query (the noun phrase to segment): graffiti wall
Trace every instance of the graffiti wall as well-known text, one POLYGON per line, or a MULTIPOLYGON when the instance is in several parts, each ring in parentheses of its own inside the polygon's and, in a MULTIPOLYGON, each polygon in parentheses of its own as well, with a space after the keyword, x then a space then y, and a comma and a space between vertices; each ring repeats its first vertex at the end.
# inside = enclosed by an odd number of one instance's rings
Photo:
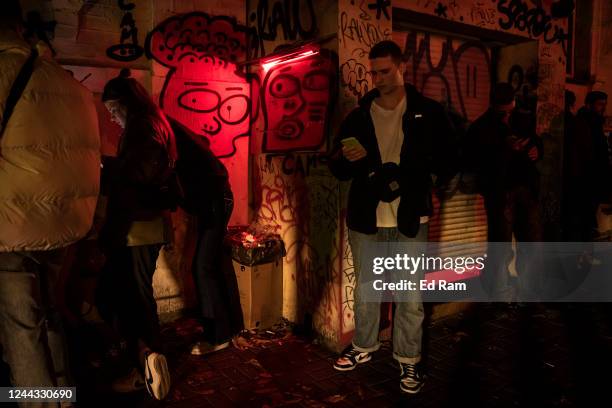
POLYGON ((415 30, 405 32, 394 31, 393 39, 404 51, 404 58, 406 62, 405 81, 414 85, 426 96, 446 104, 469 121, 473 121, 487 109, 491 83, 491 60, 490 51, 482 42, 475 40, 465 40, 449 35, 437 35, 432 33, 415 30))
POLYGON ((437 16, 444 19, 488 29, 506 32, 539 40, 548 45, 557 45, 566 51, 568 35, 567 24, 567 17, 557 11, 558 6, 554 6, 555 0, 543 0, 539 1, 523 0, 394 0, 394 6, 437 16))
POLYGON ((370 49, 373 45, 382 40, 391 38, 391 6, 389 1, 379 1, 375 3, 369 0, 339 0, 338 33, 341 85, 341 107, 343 112, 347 112, 354 107, 356 100, 372 89, 372 81, 370 76, 367 56, 370 49))
POLYGON ((511 80, 513 84, 520 84, 522 90, 527 90, 526 101, 537 103, 537 131, 544 141, 544 158, 539 164, 542 181, 542 215, 545 226, 545 235, 552 239, 558 236, 559 212, 560 178, 563 120, 560 114, 563 110, 563 91, 565 87, 565 70, 568 43, 567 10, 560 2, 552 0, 533 1, 527 0, 443 0, 439 1, 427 0, 395 0, 394 6, 436 16, 443 19, 493 30, 500 31, 535 40, 537 51, 537 64, 521 68, 519 63, 513 71, 501 76, 500 80, 511 80))
POLYGON ((251 151, 253 155, 253 206, 255 210, 254 226, 274 229, 282 238, 288 254, 283 260, 283 315, 290 320, 310 325, 330 343, 337 343, 340 317, 340 264, 338 246, 338 183, 329 171, 324 158, 334 120, 338 79, 336 74, 338 65, 333 35, 336 29, 337 4, 323 0, 252 1, 248 11, 249 41, 249 55, 261 59, 252 72, 256 78, 252 83, 253 94, 259 95, 259 106, 251 137, 251 151))
MULTIPOLYGON (((339 93, 339 110, 343 118, 355 106, 360 98, 373 88, 369 72, 368 53, 372 46, 383 39, 391 39, 391 1, 353 0, 339 0, 339 8, 337 24, 340 86, 339 93)), ((339 235, 341 259, 340 258, 341 282, 342 310, 341 334, 346 335, 354 330, 353 302, 354 298, 353 293, 355 276, 350 249, 348 242, 348 231, 345 224, 346 201, 348 189, 348 184, 344 182, 341 186, 341 202, 340 213, 343 215, 340 222, 342 223, 339 235)))
POLYGON ((318 154, 298 154, 289 153, 280 155, 259 155, 257 159, 256 184, 260 188, 254 193, 260 198, 259 209, 255 224, 271 228, 279 234, 284 242, 287 253, 283 260, 284 286, 283 315, 292 317, 296 321, 307 324, 310 319, 317 331, 325 337, 333 336, 338 327, 340 298, 337 283, 339 279, 338 241, 335 234, 338 222, 338 183, 329 172, 324 158, 318 154))
POLYGON ((52 45, 54 57, 64 64, 107 67, 127 66, 131 68, 146 69, 151 67, 144 53, 144 38, 153 25, 153 2, 143 1, 112 0, 108 1, 22 1, 22 7, 28 20, 26 30, 52 45))
POLYGON ((237 202, 230 224, 246 224, 248 216, 247 200, 248 196, 248 137, 250 132, 251 106, 250 86, 245 71, 236 64, 246 59, 246 27, 237 24, 234 18, 223 16, 213 16, 199 11, 171 17, 159 23, 147 36, 145 46, 147 55, 160 65, 168 69, 159 96, 159 104, 167 115, 177 120, 209 142, 211 150, 222 159, 230 172, 230 181, 237 202))
POLYGON ((333 3, 317 0, 254 0, 249 3, 248 19, 249 33, 249 58, 253 59, 265 56, 273 52, 278 45, 290 44, 298 41, 311 40, 320 37, 327 27, 321 20, 327 14, 334 11, 336 7, 333 3))
POLYGON ((329 126, 331 109, 335 101, 337 61, 329 51, 316 49, 316 54, 277 65, 263 71, 264 78, 262 86, 261 100, 264 122, 263 152, 315 151, 325 146, 327 131, 329 126))

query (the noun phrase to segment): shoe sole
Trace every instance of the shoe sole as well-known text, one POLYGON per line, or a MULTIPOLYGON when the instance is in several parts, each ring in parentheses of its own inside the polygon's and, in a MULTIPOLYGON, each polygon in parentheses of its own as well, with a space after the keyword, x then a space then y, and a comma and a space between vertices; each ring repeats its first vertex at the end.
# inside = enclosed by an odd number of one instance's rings
POLYGON ((424 383, 422 383, 417 389, 413 390, 409 390, 405 389, 400 385, 400 389, 403 393, 412 394, 416 394, 420 392, 424 385, 424 383))
POLYGON ((145 374, 147 377, 145 381, 148 391, 155 399, 160 400, 164 399, 168 394, 170 387, 170 376, 165 356, 157 354, 153 360, 151 368, 147 357, 147 365, 145 374), (149 371, 151 376, 148 378, 149 371))
POLYGON ((370 361, 372 357, 370 356, 367 357, 359 361, 354 365, 345 367, 341 367, 334 364, 333 368, 338 371, 349 371, 353 370, 360 364, 366 363, 366 362, 370 361))

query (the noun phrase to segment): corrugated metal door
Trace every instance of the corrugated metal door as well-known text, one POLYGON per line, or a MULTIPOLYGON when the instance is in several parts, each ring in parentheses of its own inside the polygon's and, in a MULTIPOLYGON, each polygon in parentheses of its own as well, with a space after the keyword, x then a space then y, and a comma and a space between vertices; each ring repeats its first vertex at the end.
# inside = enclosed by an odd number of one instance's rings
MULTIPOLYGON (((491 52, 482 42, 446 34, 438 34, 417 29, 407 31, 395 31, 392 38, 402 47, 407 63, 405 80, 415 85, 423 94, 444 104, 458 117, 462 117, 470 123, 487 110, 491 83, 491 52)), ((468 253, 483 253, 487 235, 487 223, 482 197, 474 194, 463 194, 458 192, 450 199, 440 204, 436 199, 437 214, 430 220, 430 241, 436 241, 454 243, 476 243, 468 253)), ((443 255, 450 255, 456 252, 449 244, 443 255)))

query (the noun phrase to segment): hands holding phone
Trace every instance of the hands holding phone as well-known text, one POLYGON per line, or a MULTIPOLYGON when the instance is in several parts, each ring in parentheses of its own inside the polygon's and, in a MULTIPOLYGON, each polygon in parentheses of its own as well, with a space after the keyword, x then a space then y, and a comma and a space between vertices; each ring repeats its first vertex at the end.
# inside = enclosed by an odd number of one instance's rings
POLYGON ((357 139, 353 137, 348 138, 340 140, 343 145, 342 149, 342 153, 350 162, 354 162, 362 159, 367 156, 367 152, 357 139))
POLYGON ((528 156, 532 161, 537 161, 539 153, 536 146, 532 146, 527 150, 528 145, 531 139, 527 138, 522 138, 512 137, 512 149, 516 151, 526 151, 528 156))

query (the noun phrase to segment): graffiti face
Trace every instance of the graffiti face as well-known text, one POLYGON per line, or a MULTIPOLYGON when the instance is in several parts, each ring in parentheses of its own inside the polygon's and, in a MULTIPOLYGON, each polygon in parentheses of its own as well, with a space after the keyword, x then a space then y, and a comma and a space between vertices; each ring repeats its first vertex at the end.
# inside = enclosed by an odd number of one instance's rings
POLYGON ((170 116, 176 119, 195 133, 207 138, 210 143, 211 150, 219 157, 229 156, 235 151, 234 140, 238 137, 248 134, 250 106, 249 88, 245 79, 235 73, 235 64, 227 64, 213 57, 206 56, 201 59, 196 58, 186 61, 180 65, 175 74, 168 78, 161 97, 161 103, 165 112, 170 116), (212 79, 223 78, 224 80, 212 79))
POLYGON ((281 64, 270 69, 266 76, 263 86, 263 107, 265 119, 264 151, 273 152, 307 150, 316 150, 324 143, 325 136, 335 79, 335 74, 331 58, 320 54, 311 57, 281 64))
POLYGON ((160 103, 165 113, 174 118, 197 134, 209 140, 211 150, 219 157, 232 156, 236 150, 236 139, 248 135, 249 131, 250 105, 250 90, 246 79, 238 70, 235 63, 245 55, 245 27, 237 26, 234 21, 226 17, 211 17, 203 13, 191 13, 184 15, 170 18, 161 23, 147 38, 147 51, 159 63, 171 69, 167 77, 160 98, 160 103))

